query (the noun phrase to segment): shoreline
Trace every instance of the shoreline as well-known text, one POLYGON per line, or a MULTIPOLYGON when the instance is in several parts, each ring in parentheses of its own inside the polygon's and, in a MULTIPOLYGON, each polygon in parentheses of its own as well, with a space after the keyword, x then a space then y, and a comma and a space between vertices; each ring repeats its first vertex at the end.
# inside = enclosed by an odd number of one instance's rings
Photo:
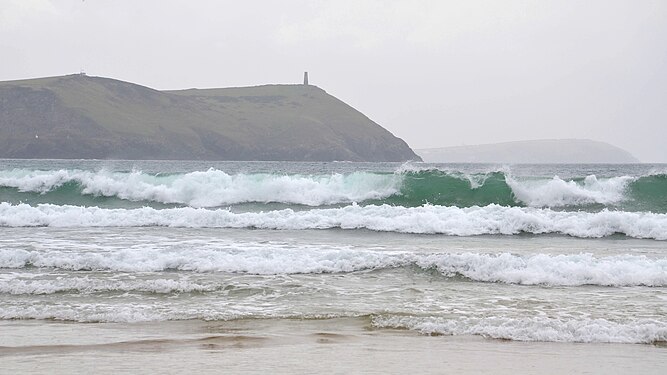
POLYGON ((36 320, 0 320, 0 359, 6 372, 23 374, 132 373, 139 371, 150 373, 263 373, 269 371, 280 374, 328 372, 339 373, 444 373, 471 374, 485 372, 499 374, 534 373, 546 374, 575 373, 621 374, 625 373, 660 374, 667 369, 667 346, 646 344, 626 344, 527 342, 492 339, 476 336, 427 336, 414 331, 372 328, 367 318, 333 318, 308 320, 290 319, 249 319, 226 321, 205 321, 197 320, 130 323, 82 323, 36 320))

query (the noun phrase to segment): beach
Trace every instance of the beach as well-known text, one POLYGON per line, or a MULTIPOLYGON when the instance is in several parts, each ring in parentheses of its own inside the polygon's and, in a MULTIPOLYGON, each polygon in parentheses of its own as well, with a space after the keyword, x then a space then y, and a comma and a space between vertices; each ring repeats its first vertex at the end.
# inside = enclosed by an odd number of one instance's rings
POLYGON ((667 361, 667 348, 654 345, 592 344, 521 342, 489 339, 472 336, 426 336, 404 330, 374 330, 365 318, 338 318, 319 320, 248 320, 225 322, 181 321, 177 322, 77 324, 45 321, 1 322, 4 346, 0 350, 0 357, 5 373, 100 374, 149 372, 174 374, 189 373, 260 373, 292 374, 296 373, 373 374, 387 373, 462 374, 490 373, 499 374, 529 373, 550 374, 584 374, 589 373, 622 374, 632 373, 661 374, 667 361))
POLYGON ((266 163, 38 161, 9 160, 0 169, 0 298, 0 361, 6 373, 305 373, 587 373, 664 373, 667 360, 667 204, 664 200, 665 166, 503 166, 358 163, 266 163))

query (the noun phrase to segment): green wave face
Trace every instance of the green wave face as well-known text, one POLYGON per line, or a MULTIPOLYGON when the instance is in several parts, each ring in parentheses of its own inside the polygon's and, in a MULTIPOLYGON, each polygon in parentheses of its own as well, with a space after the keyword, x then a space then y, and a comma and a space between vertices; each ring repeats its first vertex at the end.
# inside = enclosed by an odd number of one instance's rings
POLYGON ((14 187, 0 187, 0 202, 5 202, 13 204, 18 204, 23 203, 32 205, 43 204, 68 205, 107 208, 139 208, 145 206, 155 208, 166 208, 182 206, 183 205, 166 204, 159 202, 142 200, 140 201, 133 201, 120 198, 116 196, 107 196, 88 194, 83 194, 83 188, 79 182, 73 181, 68 181, 57 187, 42 193, 31 191, 21 191, 14 187))
POLYGON ((494 172, 483 175, 474 175, 470 176, 463 174, 429 170, 431 171, 410 172, 404 175, 400 193, 384 199, 382 203, 405 206, 420 206, 424 204, 465 207, 478 206, 484 206, 492 204, 507 206, 521 205, 515 201, 512 191, 505 180, 505 175, 501 172, 494 172))
POLYGON ((304 209, 310 207, 344 206, 355 202, 361 205, 387 205, 410 207, 425 205, 467 207, 491 205, 548 208, 556 210, 585 211, 616 210, 667 213, 667 174, 646 175, 642 177, 623 176, 597 179, 594 175, 564 179, 557 177, 516 177, 501 171, 475 174, 429 169, 431 170, 390 172, 355 172, 348 174, 314 175, 295 175, 272 173, 230 175, 218 170, 182 174, 154 175, 137 172, 84 172, 78 171, 6 172, 0 188, 0 202, 38 204, 93 206, 104 208, 133 208, 147 206, 155 208, 180 207, 233 207, 253 211, 280 208, 304 209))
POLYGON ((641 177, 630 184, 628 188, 628 200, 624 208, 636 211, 647 211, 659 213, 663 213, 667 212, 667 174, 658 174, 641 177))
POLYGON ((563 180, 557 177, 549 178, 527 177, 516 179, 502 172, 472 175, 456 172, 447 172, 436 170, 426 170, 417 172, 407 172, 402 175, 400 192, 387 198, 364 202, 370 204, 387 204, 413 207, 426 204, 446 206, 468 207, 495 204, 503 206, 534 207, 550 208, 560 210, 580 210, 595 212, 606 209, 639 212, 667 213, 667 174, 649 175, 637 178, 625 176, 610 178, 598 179, 594 176, 580 177, 563 180))

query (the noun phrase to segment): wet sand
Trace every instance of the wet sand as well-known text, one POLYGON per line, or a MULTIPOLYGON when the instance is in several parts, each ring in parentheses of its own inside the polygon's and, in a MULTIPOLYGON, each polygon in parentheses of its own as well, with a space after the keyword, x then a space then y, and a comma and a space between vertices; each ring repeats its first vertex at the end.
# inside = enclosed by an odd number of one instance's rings
POLYGON ((381 329, 372 329, 368 318, 339 318, 318 320, 293 320, 285 319, 243 320, 223 322, 183 321, 136 323, 73 323, 49 321, 0 321, 0 373, 15 374, 90 374, 158 373, 162 374, 251 373, 294 374, 305 373, 354 374, 416 373, 425 374, 473 374, 482 373, 505 374, 662 374, 667 372, 667 347, 663 345, 520 342, 489 339, 476 336, 424 336, 412 331, 381 329))

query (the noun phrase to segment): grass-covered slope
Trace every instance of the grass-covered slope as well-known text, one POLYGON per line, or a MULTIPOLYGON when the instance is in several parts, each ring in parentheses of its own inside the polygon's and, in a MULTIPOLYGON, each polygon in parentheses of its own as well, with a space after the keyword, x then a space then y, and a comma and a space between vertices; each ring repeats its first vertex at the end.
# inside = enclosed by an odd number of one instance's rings
POLYGON ((169 91, 163 92, 130 83, 104 78, 73 75, 30 80, 0 82, 0 158, 81 158, 160 159, 257 160, 311 160, 394 161, 419 159, 406 144, 353 108, 314 86, 294 85, 271 85, 243 88, 169 91))

